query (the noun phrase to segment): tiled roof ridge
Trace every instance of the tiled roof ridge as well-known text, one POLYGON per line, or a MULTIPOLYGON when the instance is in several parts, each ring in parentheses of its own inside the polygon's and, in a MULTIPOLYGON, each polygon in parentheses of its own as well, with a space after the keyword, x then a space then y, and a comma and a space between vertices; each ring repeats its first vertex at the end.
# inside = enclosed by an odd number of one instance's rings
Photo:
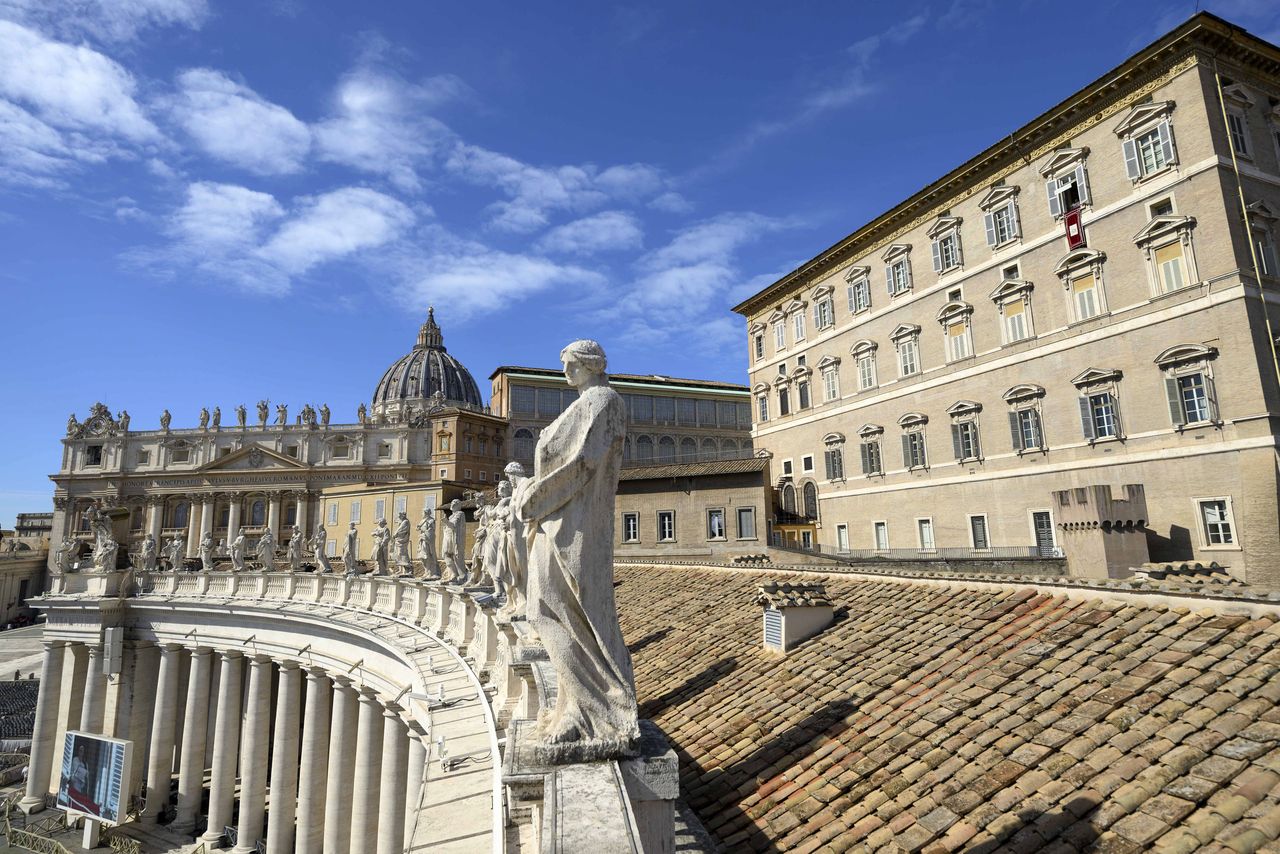
POLYGON ((786 581, 771 581, 760 585, 757 590, 756 603, 772 608, 786 607, 831 605, 832 603, 826 592, 825 585, 818 583, 802 583, 786 581))
POLYGON ((1093 599, 1118 598, 1138 600, 1133 603, 1145 606, 1194 607, 1225 609, 1236 615, 1246 608, 1254 617, 1269 616, 1280 620, 1280 590, 1247 586, 1208 587, 1200 584, 1138 579, 1101 579, 1015 574, 926 571, 913 572, 869 569, 852 570, 829 566, 771 564, 765 567, 720 562, 661 558, 647 559, 615 557, 615 565, 628 565, 699 569, 733 573, 770 574, 785 572, 821 577, 858 578, 877 581, 888 580, 936 585, 985 587, 994 585, 1022 589, 1032 588, 1045 593, 1093 599))

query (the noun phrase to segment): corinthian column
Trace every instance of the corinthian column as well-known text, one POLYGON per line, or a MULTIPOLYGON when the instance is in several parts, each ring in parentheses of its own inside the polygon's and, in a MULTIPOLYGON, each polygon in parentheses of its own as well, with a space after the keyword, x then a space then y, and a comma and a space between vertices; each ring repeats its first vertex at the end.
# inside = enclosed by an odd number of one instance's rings
MULTIPOLYGON (((216 496, 213 494, 208 494, 203 497, 200 530, 200 540, 202 541, 205 535, 212 532, 214 524, 214 520, 216 496)), ((196 553, 198 556, 198 541, 196 544, 197 548, 196 553)))
POLYGON ((61 683, 64 654, 67 644, 63 641, 45 641, 44 650, 25 795, 19 803, 19 807, 26 813, 38 812, 44 808, 44 797, 50 787, 54 753, 58 746, 55 741, 58 724, 59 688, 61 683))
POLYGON ((296 525, 304 536, 309 536, 309 493, 305 490, 297 493, 296 518, 296 525))
POLYGON ((207 829, 202 839, 209 847, 221 840, 224 828, 231 823, 239 742, 243 656, 237 652, 223 652, 221 656, 217 705, 215 712, 215 729, 207 829))
POLYGON ((357 736, 351 824, 350 851, 363 854, 377 850, 377 826, 380 786, 380 750, 382 745, 383 711, 375 692, 365 687, 359 695, 359 719, 357 736))
POLYGON ((357 732, 357 707, 356 692, 347 678, 334 675, 333 705, 330 732, 323 848, 324 854, 346 854, 350 850, 352 787, 354 778, 357 732))
POLYGON ((330 704, 332 692, 331 683, 322 670, 310 669, 306 677, 306 701, 303 722, 295 854, 322 854, 325 821, 325 792, 327 776, 327 749, 330 732, 330 704))
POLYGON ((163 502, 160 498, 152 496, 147 498, 147 529, 157 544, 157 549, 161 543, 163 507, 163 502))
POLYGON ((397 713, 399 708, 390 704, 384 713, 381 759, 380 791, 386 794, 381 799, 377 822, 377 854, 402 854, 404 845, 405 803, 405 793, 409 744, 406 726, 397 713))
POLYGON ((189 502, 188 529, 186 539, 186 558, 193 558, 198 554, 199 534, 201 527, 201 519, 200 506, 197 502, 197 496, 192 495, 189 502))
POLYGON ((267 851, 288 852, 294 850, 295 822, 298 792, 301 673, 296 663, 288 662, 280 665, 271 766, 270 794, 271 809, 267 840, 267 851))
POLYGON ((280 537, 280 524, 281 496, 279 492, 273 492, 269 495, 268 502, 268 527, 277 543, 280 537))
POLYGON ((161 658, 150 740, 150 751, 146 784, 147 806, 139 821, 148 824, 156 824, 162 811, 167 807, 172 777, 174 743, 181 659, 181 647, 174 645, 166 645, 161 648, 161 658))
POLYGON ((82 731, 98 733, 103 731, 106 696, 106 678, 103 672, 103 649, 101 644, 92 644, 87 646, 88 652, 88 662, 86 672, 83 702, 79 727, 82 731))
POLYGON ((229 509, 227 538, 226 543, 228 548, 238 535, 241 521, 242 496, 235 492, 228 494, 229 509))
POLYGON ((192 833, 201 805, 204 786, 205 756, 205 744, 207 733, 210 682, 212 669, 212 651, 206 648, 200 648, 191 653, 183 726, 183 735, 180 755, 178 795, 176 817, 170 829, 185 835, 192 833))
POLYGON ((263 831, 266 792, 272 670, 272 663, 268 657, 254 656, 251 661, 249 686, 245 702, 245 720, 241 757, 241 781, 239 819, 236 845, 232 854, 253 854, 263 831))

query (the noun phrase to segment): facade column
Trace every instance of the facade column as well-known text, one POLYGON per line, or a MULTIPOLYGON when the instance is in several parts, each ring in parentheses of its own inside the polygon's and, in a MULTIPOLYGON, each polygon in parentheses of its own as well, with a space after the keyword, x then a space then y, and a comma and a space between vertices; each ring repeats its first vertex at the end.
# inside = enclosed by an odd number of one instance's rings
POLYGON ((309 537, 310 533, 309 520, 308 516, 309 512, 309 493, 305 490, 297 493, 297 501, 296 520, 297 526, 304 537, 309 537))
MULTIPOLYGON (((200 530, 200 540, 202 541, 206 534, 211 534, 213 530, 215 509, 216 495, 212 494, 208 494, 203 497, 200 530)), ((196 544, 196 555, 198 555, 198 541, 196 544)))
POLYGON ((383 710, 374 691, 363 687, 359 695, 359 714, 353 787, 353 800, 351 820, 350 851, 363 853, 376 850, 378 833, 376 824, 379 810, 380 776, 379 754, 382 746, 383 710))
POLYGON ((268 498, 268 516, 267 521, 268 527, 277 543, 279 543, 280 539, 281 494, 277 492, 271 492, 268 498))
POLYGON ((411 847, 417 820, 417 815, 421 808, 422 788, 426 775, 426 767, 428 760, 426 733, 421 724, 411 720, 409 724, 409 740, 404 831, 403 841, 406 847, 411 847))
POLYGON ((298 794, 300 731, 301 671, 296 663, 287 662, 280 664, 271 765, 270 794, 271 805, 267 842, 267 851, 289 852, 294 850, 295 822, 298 794))
POLYGON ((194 558, 198 553, 199 533, 202 526, 201 520, 203 515, 200 511, 200 506, 197 502, 198 496, 192 495, 189 499, 188 528, 186 539, 186 558, 194 558))
POLYGON ((50 791, 55 791, 60 783, 61 762, 66 733, 77 729, 81 720, 88 661, 88 650, 83 643, 69 643, 65 652, 60 684, 57 688, 58 695, 57 728, 55 738, 54 763, 48 785, 50 791))
POLYGON ((405 804, 405 793, 409 744, 407 727, 399 715, 399 707, 392 704, 387 706, 384 714, 381 758, 380 791, 388 795, 381 798, 377 822, 377 854, 402 854, 404 846, 405 804))
POLYGON ((357 735, 357 694, 348 678, 335 675, 332 679, 334 684, 328 756, 325 821, 323 844, 324 854, 346 854, 350 849, 353 786, 357 735))
POLYGON ((202 840, 210 847, 222 840, 223 829, 230 824, 232 816, 241 720, 242 656, 239 652, 223 652, 220 656, 219 690, 215 715, 215 729, 207 828, 202 840))
POLYGON ((154 714, 155 687, 158 683, 160 657, 159 650, 153 643, 140 642, 134 648, 133 683, 129 686, 130 696, 130 715, 127 725, 127 738, 134 742, 134 752, 129 790, 132 795, 137 793, 144 784, 149 754, 149 735, 154 714))
POLYGON ((238 493, 228 493, 229 510, 228 521, 227 541, 226 544, 229 550, 230 545, 238 535, 240 526, 242 503, 242 496, 238 493))
POLYGON ((185 835, 192 833, 200 812, 204 787, 205 753, 212 661, 212 651, 207 648, 199 648, 191 653, 184 717, 179 769, 179 780, 176 817, 170 829, 185 835))
POLYGON ((87 645, 88 653, 88 663, 86 671, 84 694, 79 729, 86 732, 101 733, 103 729, 105 710, 107 682, 103 670, 103 648, 101 644, 87 645))
POLYGON ((147 522, 148 530, 157 544, 157 549, 160 546, 163 517, 163 501, 157 497, 149 497, 147 500, 147 506, 148 518, 147 522))
POLYGON ((327 750, 330 733, 330 708, 332 684, 322 670, 312 668, 306 672, 306 700, 302 735, 295 854, 322 854, 324 837, 327 770, 327 750))
POLYGON ((174 744, 182 648, 176 645, 164 645, 160 651, 160 664, 154 711, 151 729, 146 787, 147 806, 139 821, 148 824, 157 824, 162 812, 167 808, 172 779, 174 744))
POLYGON ((55 752, 59 746, 55 741, 58 724, 59 693, 65 650, 68 644, 63 641, 46 641, 44 645, 44 650, 25 795, 18 804, 25 813, 38 812, 44 808, 44 796, 49 790, 55 752))
POLYGON ((263 655, 251 658, 249 686, 245 702, 245 719, 241 757, 241 785, 237 842, 232 854, 253 854, 261 837, 264 824, 269 737, 270 705, 272 682, 272 661, 263 655))

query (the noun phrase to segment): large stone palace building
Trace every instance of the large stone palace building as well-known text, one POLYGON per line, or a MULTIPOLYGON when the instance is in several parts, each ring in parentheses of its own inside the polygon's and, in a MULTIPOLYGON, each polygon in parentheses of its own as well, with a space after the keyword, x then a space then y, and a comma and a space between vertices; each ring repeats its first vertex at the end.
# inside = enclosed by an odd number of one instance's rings
POLYGON ((745 317, 756 448, 771 451, 784 509, 808 520, 821 546, 883 550, 1034 545, 1048 551, 1062 546, 1064 512, 1096 485, 1129 486, 1133 519, 1093 521, 1142 527, 1152 559, 1217 561, 1241 579, 1280 582, 1280 486, 1275 458, 1280 396, 1277 231, 1280 220, 1280 49, 1212 16, 1201 14, 735 307, 745 317))

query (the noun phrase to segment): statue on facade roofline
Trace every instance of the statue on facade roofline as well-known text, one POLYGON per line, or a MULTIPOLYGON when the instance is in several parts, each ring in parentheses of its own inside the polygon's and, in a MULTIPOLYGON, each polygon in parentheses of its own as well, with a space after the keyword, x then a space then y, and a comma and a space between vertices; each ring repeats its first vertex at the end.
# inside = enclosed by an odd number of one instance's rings
POLYGON ((263 571, 270 571, 274 568, 275 546, 275 538, 269 527, 262 535, 258 541, 255 548, 255 557, 262 567, 263 571))
POLYGON ((68 418, 66 428, 66 435, 73 436, 80 430, 80 424, 76 417, 76 415, 73 411, 68 418))
POLYGON ((160 426, 162 431, 169 432, 171 420, 171 415, 167 408, 164 409, 160 418, 160 426))
POLYGON ((153 534, 149 533, 144 537, 141 548, 140 557, 142 566, 141 569, 146 572, 155 572, 157 564, 157 544, 153 534))
POLYGON ((276 404, 277 415, 276 424, 283 427, 287 424, 287 404, 276 404))
POLYGON ((118 426, 119 433, 128 433, 130 422, 130 416, 127 410, 122 409, 117 416, 118 426))
POLYGON ((266 424, 269 417, 269 402, 266 400, 260 400, 257 404, 257 411, 260 427, 265 427, 266 424))
POLYGON ((419 559, 425 572, 426 577, 430 579, 439 579, 440 573, 435 551, 435 532, 436 522, 433 508, 424 504, 422 519, 417 527, 419 534, 419 559))
POLYGON ((330 422, 331 413, 328 405, 323 403, 319 411, 321 423, 321 425, 327 427, 330 422))
POLYGON ((207 430, 209 422, 210 413, 206 407, 201 407, 199 415, 199 428, 203 430, 207 430))
POLYGON ((555 764, 610 759, 636 754, 639 746, 638 714, 631 659, 620 630, 613 584, 614 509, 626 427, 626 411, 621 396, 608 385, 606 354, 597 342, 580 339, 561 351, 566 379, 580 394, 541 434, 535 450, 535 471, 513 500, 513 511, 530 529, 527 615, 556 671, 558 688, 555 705, 539 715, 534 760, 555 764))
POLYGON ((358 415, 358 423, 364 425, 367 421, 367 410, 366 406, 363 402, 359 404, 357 413, 358 415))
POLYGON ((236 408, 236 413, 238 426, 242 429, 246 427, 247 412, 246 408, 243 404, 239 404, 236 408))
POLYGON ((215 431, 220 429, 220 422, 221 416, 220 407, 215 406, 212 412, 211 426, 215 431))

